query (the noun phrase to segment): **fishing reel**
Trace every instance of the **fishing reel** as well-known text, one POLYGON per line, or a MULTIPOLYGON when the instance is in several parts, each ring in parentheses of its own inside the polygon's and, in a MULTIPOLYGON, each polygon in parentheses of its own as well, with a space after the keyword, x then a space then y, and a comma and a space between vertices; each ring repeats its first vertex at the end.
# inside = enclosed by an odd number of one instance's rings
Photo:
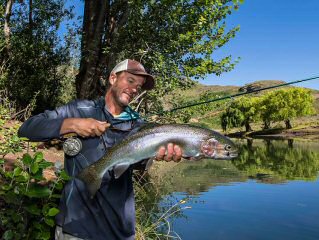
POLYGON ((70 133, 72 134, 67 134, 63 136, 65 139, 63 143, 63 150, 65 154, 72 157, 78 154, 82 149, 82 143, 80 139, 79 139, 75 133, 70 133))

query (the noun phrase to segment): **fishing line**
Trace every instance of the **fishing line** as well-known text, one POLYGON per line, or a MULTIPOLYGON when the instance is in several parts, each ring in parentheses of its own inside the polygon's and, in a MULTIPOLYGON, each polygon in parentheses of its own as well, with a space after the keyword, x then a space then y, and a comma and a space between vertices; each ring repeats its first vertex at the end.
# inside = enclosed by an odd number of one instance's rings
MULTIPOLYGON (((313 77, 305 79, 293 81, 281 84, 274 85, 272 86, 255 89, 249 90, 246 89, 246 92, 236 93, 238 94, 229 95, 222 97, 212 99, 195 103, 182 106, 170 109, 165 111, 161 111, 153 113, 150 113, 144 116, 144 118, 148 118, 152 116, 158 115, 161 116, 167 113, 173 112, 178 110, 209 103, 220 101, 227 99, 231 99, 232 100, 236 97, 245 95, 262 91, 266 90, 280 87, 298 83, 312 80, 317 79, 319 78, 319 76, 315 76, 317 77, 313 77)), ((69 144, 70 146, 69 152, 76 150, 78 151, 81 150, 82 146, 76 148, 73 146, 77 146, 75 143, 79 141, 76 137, 71 137, 69 138, 67 137, 70 141, 73 140, 72 144, 69 144)), ((130 121, 132 121, 131 119, 129 120, 125 120, 119 121, 110 125, 110 128, 116 130, 125 131, 129 131, 127 130, 122 130, 118 128, 114 127, 115 125, 130 121)), ((103 140, 104 142, 104 137, 103 140)))
POLYGON ((154 115, 162 115, 169 112, 173 112, 178 110, 191 107, 209 103, 223 100, 228 99, 232 99, 235 97, 241 96, 266 90, 280 87, 298 83, 312 80, 317 79, 319 78, 319 76, 315 76, 317 77, 313 77, 305 79, 293 81, 281 84, 279 84, 272 86, 251 90, 244 92, 217 98, 212 99, 195 103, 182 106, 174 108, 167 110, 148 114, 144 117, 147 118, 154 115))
MULTIPOLYGON (((151 113, 145 115, 144 118, 148 118, 152 116, 158 115, 161 116, 167 113, 173 112, 179 110, 191 107, 209 103, 220 101, 227 99, 233 99, 236 97, 254 93, 270 89, 277 88, 294 84, 298 83, 312 80, 317 79, 319 78, 319 76, 315 76, 315 77, 308 78, 300 80, 293 81, 281 84, 255 89, 246 91, 247 92, 236 93, 238 94, 229 95, 221 97, 208 100, 194 103, 174 108, 168 110, 151 113)), ((112 124, 111 127, 114 125, 120 124, 124 122, 130 121, 132 120, 124 120, 112 124)))

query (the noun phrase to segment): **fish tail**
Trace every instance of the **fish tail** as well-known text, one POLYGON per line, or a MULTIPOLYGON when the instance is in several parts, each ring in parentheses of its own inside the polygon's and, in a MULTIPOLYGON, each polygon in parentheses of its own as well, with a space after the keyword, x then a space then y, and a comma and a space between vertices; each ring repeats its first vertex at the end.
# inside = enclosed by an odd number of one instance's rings
POLYGON ((85 183, 88 191, 89 191, 90 197, 93 198, 100 187, 102 182, 102 178, 99 175, 95 170, 95 169, 91 167, 87 167, 78 174, 77 177, 79 179, 85 183))

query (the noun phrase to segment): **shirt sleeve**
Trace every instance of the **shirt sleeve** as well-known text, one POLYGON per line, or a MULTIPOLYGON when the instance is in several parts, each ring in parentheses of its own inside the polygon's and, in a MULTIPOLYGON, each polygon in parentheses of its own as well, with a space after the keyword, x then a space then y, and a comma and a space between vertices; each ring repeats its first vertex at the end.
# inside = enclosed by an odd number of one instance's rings
POLYGON ((63 106, 51 111, 46 111, 43 113, 31 117, 22 124, 18 131, 18 136, 27 138, 32 141, 46 141, 57 138, 60 138, 60 130, 63 122, 65 118, 72 117, 76 117, 71 114, 70 108, 77 108, 72 103, 67 105, 63 106))

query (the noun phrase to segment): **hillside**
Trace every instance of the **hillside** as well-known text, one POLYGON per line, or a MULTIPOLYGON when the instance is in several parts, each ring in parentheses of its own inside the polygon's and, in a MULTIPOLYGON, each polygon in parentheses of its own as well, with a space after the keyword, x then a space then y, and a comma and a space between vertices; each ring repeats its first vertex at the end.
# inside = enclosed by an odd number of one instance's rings
MULTIPOLYGON (((213 85, 205 85, 198 83, 197 83, 190 89, 177 92, 177 94, 180 94, 186 98, 190 99, 191 100, 196 100, 200 94, 202 94, 206 92, 222 92, 230 94, 235 94, 239 92, 249 91, 250 89, 255 90, 272 86, 274 86, 286 83, 285 81, 277 80, 259 80, 243 85, 245 86, 239 86, 231 85, 227 86, 213 85)), ((281 89, 291 87, 296 87, 293 85, 287 85, 289 86, 285 86, 277 88, 276 89, 281 89)), ((312 90, 314 94, 319 94, 319 90, 310 89, 312 90)), ((267 91, 271 91, 275 89, 271 89, 272 90, 265 90, 267 91)))
MULTIPOLYGON (((191 88, 183 91, 179 90, 163 99, 165 103, 165 109, 168 110, 177 107, 205 101, 245 92, 254 91, 263 88, 283 84, 286 82, 278 80, 261 80, 259 81, 252 82, 243 86, 230 86, 208 85, 197 83, 191 88)), ((226 108, 231 98, 224 100, 188 108, 174 112, 174 115, 189 115, 182 120, 188 119, 187 120, 192 123, 216 129, 220 129, 220 121, 219 117, 221 112, 226 108)), ((319 90, 310 89, 312 92, 315 99, 315 103, 314 105, 317 115, 309 117, 304 117, 298 121, 298 119, 293 120, 299 125, 302 124, 318 125, 319 119, 319 90)), ((268 91, 274 91, 274 89, 269 89, 264 91, 251 93, 245 96, 256 96, 261 95, 268 91)), ((293 84, 288 86, 280 87, 275 89, 279 89, 295 87, 293 84)), ((258 130, 261 126, 257 126, 258 130)))
POLYGON ((228 85, 230 86, 212 85, 204 85, 197 82, 190 89, 184 90, 179 90, 169 95, 164 98, 164 102, 166 103, 166 107, 168 110, 170 106, 173 99, 178 100, 187 99, 187 102, 195 102, 199 101, 199 97, 203 94, 208 93, 214 93, 224 95, 231 95, 236 94, 240 92, 249 90, 250 89, 256 89, 268 87, 277 85, 285 83, 284 81, 274 80, 262 80, 256 81, 242 86, 228 85))

